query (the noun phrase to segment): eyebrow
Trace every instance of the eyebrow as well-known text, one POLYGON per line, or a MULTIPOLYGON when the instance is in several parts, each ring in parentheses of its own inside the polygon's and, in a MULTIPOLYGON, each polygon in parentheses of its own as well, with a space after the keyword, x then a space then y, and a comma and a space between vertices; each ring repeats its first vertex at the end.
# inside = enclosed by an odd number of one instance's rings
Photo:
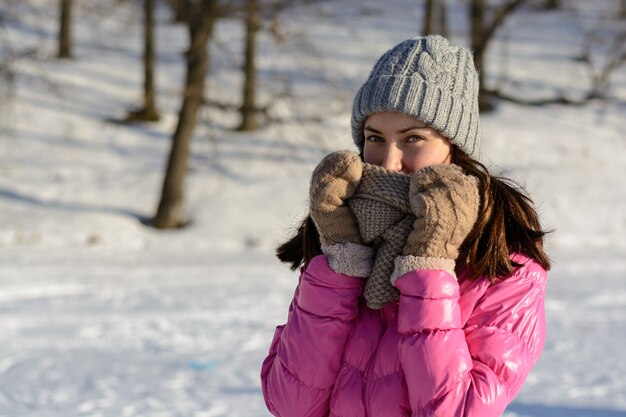
MULTIPOLYGON (((429 127, 427 126, 412 126, 402 129, 397 132, 398 133, 402 134, 412 130, 421 129, 425 129, 429 127)), ((382 132, 368 125, 364 126, 364 130, 367 130, 378 134, 382 134, 382 132)))

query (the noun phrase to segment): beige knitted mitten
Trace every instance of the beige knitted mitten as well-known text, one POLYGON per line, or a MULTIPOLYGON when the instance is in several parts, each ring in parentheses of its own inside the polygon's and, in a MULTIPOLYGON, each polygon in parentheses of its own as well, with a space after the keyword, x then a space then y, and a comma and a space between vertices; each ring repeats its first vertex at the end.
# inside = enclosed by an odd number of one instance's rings
POLYGON ((416 171, 412 176, 409 197, 412 210, 416 217, 413 227, 403 250, 403 256, 396 259, 395 269, 392 278, 392 282, 404 273, 417 269, 443 269, 454 275, 455 262, 459 254, 459 248, 475 224, 480 206, 480 201, 477 178, 466 174, 458 165, 450 164, 448 165, 434 165, 416 171))
POLYGON ((314 222, 319 233, 323 252, 327 255, 330 267, 336 272, 359 277, 368 277, 371 269, 373 249, 364 245, 358 227, 356 218, 347 203, 348 199, 353 196, 361 179, 363 167, 362 162, 357 154, 349 151, 339 151, 327 155, 319 164, 313 172, 310 187, 310 215, 314 222))

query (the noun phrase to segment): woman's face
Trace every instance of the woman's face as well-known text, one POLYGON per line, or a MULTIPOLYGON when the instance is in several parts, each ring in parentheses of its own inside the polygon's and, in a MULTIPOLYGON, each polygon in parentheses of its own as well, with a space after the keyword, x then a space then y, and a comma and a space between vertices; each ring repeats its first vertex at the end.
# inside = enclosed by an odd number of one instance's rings
POLYGON ((368 116, 364 123, 364 158, 365 162, 381 166, 392 171, 411 173, 427 166, 438 164, 450 164, 451 143, 445 136, 414 117, 394 112, 380 112, 368 116))

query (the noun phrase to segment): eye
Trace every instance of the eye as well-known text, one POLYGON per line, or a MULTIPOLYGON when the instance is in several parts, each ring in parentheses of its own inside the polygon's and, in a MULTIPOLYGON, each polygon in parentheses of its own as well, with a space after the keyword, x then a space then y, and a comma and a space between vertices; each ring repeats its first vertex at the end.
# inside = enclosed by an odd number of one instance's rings
POLYGON ((406 138, 406 140, 407 143, 416 143, 421 141, 425 139, 424 138, 423 136, 416 135, 412 135, 406 138))
POLYGON ((366 141, 371 142, 380 143, 384 142, 384 139, 382 137, 375 135, 371 135, 366 137, 366 141))

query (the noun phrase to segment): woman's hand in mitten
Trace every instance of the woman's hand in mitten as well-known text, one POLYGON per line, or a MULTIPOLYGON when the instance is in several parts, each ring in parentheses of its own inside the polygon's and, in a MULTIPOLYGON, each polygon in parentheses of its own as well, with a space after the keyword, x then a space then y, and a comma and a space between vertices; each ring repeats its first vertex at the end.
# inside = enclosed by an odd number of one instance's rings
POLYGON ((465 173, 457 164, 428 166, 415 172, 411 179, 409 198, 412 210, 416 218, 413 229, 408 238, 403 251, 405 265, 400 268, 404 271, 396 271, 400 265, 396 265, 395 277, 409 269, 444 269, 454 274, 455 262, 459 255, 459 248, 472 229, 477 219, 480 206, 478 179, 465 173))
POLYGON ((319 233, 323 251, 329 259, 329 264, 333 270, 348 275, 365 277, 369 275, 373 249, 364 245, 360 235, 356 218, 347 203, 348 199, 353 196, 361 179, 363 167, 363 163, 357 154, 349 151, 339 151, 327 155, 319 164, 313 172, 310 187, 310 215, 314 222, 319 233))

